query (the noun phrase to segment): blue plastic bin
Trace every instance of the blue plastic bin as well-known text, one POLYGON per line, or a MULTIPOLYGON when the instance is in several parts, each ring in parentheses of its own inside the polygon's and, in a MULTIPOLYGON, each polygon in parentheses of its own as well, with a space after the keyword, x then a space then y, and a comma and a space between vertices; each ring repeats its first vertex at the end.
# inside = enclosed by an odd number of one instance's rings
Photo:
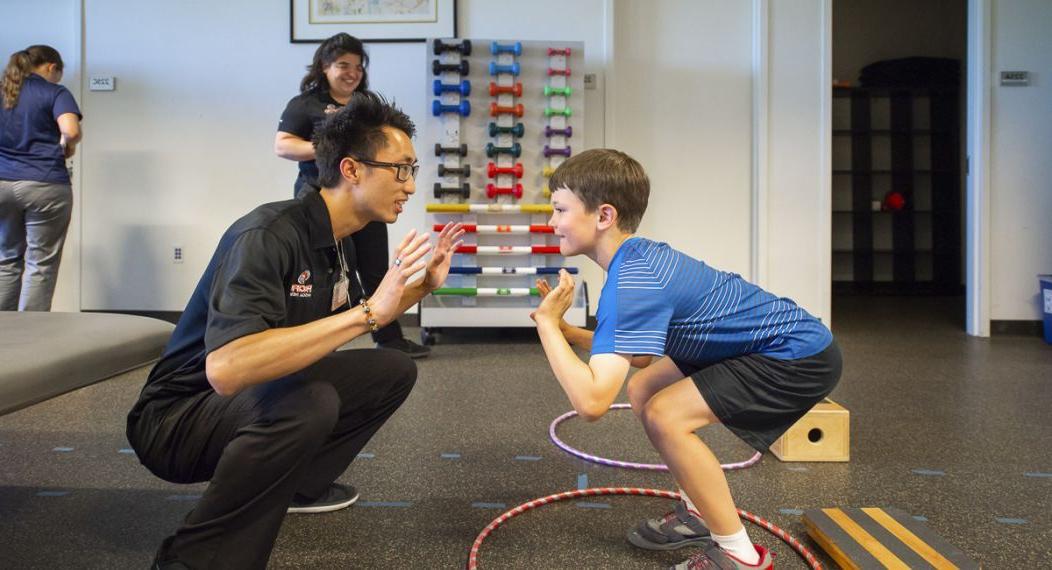
POLYGON ((1052 344, 1052 274, 1047 274, 1043 275, 1037 275, 1040 283, 1044 331, 1044 338, 1047 343, 1052 344))

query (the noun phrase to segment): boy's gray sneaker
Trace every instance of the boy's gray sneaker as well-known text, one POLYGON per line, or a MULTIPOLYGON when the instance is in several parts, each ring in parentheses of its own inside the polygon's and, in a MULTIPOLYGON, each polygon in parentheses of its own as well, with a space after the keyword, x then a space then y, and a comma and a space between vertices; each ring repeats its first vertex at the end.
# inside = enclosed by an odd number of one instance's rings
POLYGON ((649 519, 641 521, 637 526, 628 532, 627 539, 633 545, 644 549, 669 551, 692 545, 696 545, 711 541, 711 536, 709 531, 701 521, 689 511, 685 503, 681 500, 674 509, 659 519, 649 519))
POLYGON ((697 553, 687 560, 670 568, 672 570, 773 570, 773 555, 765 548, 759 545, 753 545, 760 557, 756 564, 746 564, 723 549, 716 542, 710 542, 703 551, 697 553))
POLYGON ((314 499, 309 499, 299 495, 295 495, 286 513, 321 513, 339 510, 351 506, 358 498, 358 493, 353 486, 340 484, 333 482, 321 497, 314 499))

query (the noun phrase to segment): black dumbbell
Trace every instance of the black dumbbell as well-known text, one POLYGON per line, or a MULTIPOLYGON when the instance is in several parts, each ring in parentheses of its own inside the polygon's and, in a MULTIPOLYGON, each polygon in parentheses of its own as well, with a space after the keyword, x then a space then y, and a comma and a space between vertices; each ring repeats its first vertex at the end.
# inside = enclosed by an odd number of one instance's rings
POLYGON ((462 165, 461 167, 455 168, 446 167, 443 163, 438 166, 438 175, 441 177, 448 175, 457 175, 465 177, 465 178, 470 177, 470 165, 462 165))
POLYGON ((440 199, 445 194, 455 194, 460 195, 464 200, 469 199, 470 195, 470 187, 468 183, 464 183, 459 186, 449 187, 442 187, 441 184, 436 182, 434 185, 434 195, 436 199, 440 199))
POLYGON ((468 151, 466 144, 462 144, 457 147, 444 147, 439 143, 435 143, 435 156, 441 156, 445 153, 454 153, 460 156, 466 156, 468 151))
POLYGON ((447 44, 438 39, 433 40, 433 51, 434 55, 439 55, 446 51, 456 51, 465 57, 470 55, 472 46, 470 40, 464 40, 459 43, 447 44))
POLYGON ((461 75, 469 75, 469 66, 467 61, 463 60, 456 64, 451 64, 445 65, 440 63, 439 59, 434 59, 432 66, 433 75, 439 75, 443 72, 448 71, 456 71, 461 75))

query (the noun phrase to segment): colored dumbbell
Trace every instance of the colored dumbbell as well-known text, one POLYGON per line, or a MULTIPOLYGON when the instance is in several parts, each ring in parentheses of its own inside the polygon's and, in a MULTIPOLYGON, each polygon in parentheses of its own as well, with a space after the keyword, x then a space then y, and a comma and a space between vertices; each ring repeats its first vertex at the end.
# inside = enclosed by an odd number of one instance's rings
POLYGON ((433 100, 432 110, 433 116, 438 116, 444 113, 458 113, 463 116, 469 116, 471 111, 469 101, 464 100, 457 104, 451 105, 444 105, 438 100, 433 100))
POLYGON ((524 170, 521 163, 517 163, 511 167, 498 167, 495 163, 489 162, 487 168, 487 173, 489 178, 493 178, 501 174, 509 174, 513 175, 517 178, 522 178, 524 170))
POLYGON ((550 76, 559 75, 568 77, 572 74, 570 68, 558 69, 548 68, 546 73, 550 76))
POLYGON ((454 51, 458 52, 463 56, 468 56, 471 54, 472 44, 470 40, 464 40, 459 43, 446 44, 439 39, 434 39, 433 44, 433 55, 439 55, 447 51, 454 51))
POLYGON ((466 97, 470 95, 471 87, 471 83, 467 80, 463 80, 458 84, 443 84, 440 79, 435 79, 433 83, 433 92, 435 96, 439 96, 443 93, 448 92, 454 92, 466 97))
POLYGON ((508 147, 500 147, 496 146, 492 143, 487 143, 485 152, 488 157, 492 158, 498 154, 509 154, 516 158, 518 158, 521 154, 521 145, 518 143, 514 143, 508 147))
POLYGON ((569 107, 565 107, 561 109, 554 109, 547 106, 544 110, 544 114, 547 118, 553 115, 562 115, 568 117, 572 116, 572 109, 569 107))
POLYGON ((464 183, 458 186, 450 187, 444 187, 439 183, 434 183, 434 195, 436 199, 440 199, 444 194, 456 194, 465 199, 470 198, 470 187, 468 183, 464 183))
POLYGON ((548 48, 547 51, 548 56, 550 57, 554 55, 563 55, 567 57, 571 57, 571 48, 567 47, 568 48, 548 48))
POLYGON ((568 138, 572 137, 572 127, 568 126, 564 129, 554 129, 546 125, 544 133, 545 137, 550 138, 554 136, 564 136, 568 138))
POLYGON ((493 82, 490 82, 489 87, 489 94, 492 96, 496 96, 502 93, 510 93, 517 97, 521 97, 523 92, 523 87, 521 83, 516 83, 512 86, 500 86, 493 82))
POLYGON ((572 89, 568 86, 561 88, 553 87, 549 86, 545 86, 543 91, 545 96, 561 95, 567 97, 569 97, 572 93, 572 89))
POLYGON ((550 198, 551 196, 551 192, 550 188, 548 184, 545 184, 542 189, 542 193, 545 198, 550 198))
POLYGON ((516 137, 523 137, 525 131, 523 123, 517 123, 513 126, 508 127, 500 126, 493 122, 489 122, 489 137, 495 137, 499 134, 504 133, 508 133, 516 137))
POLYGON ((456 175, 466 177, 464 178, 470 177, 470 165, 463 165, 459 167, 453 168, 440 164, 438 167, 438 176, 443 177, 449 175, 456 175))
POLYGON ((512 114, 518 117, 522 117, 524 113, 524 107, 521 103, 513 106, 506 107, 498 105, 496 102, 492 102, 490 108, 490 115, 495 117, 501 114, 512 114))
POLYGON ((571 155, 571 149, 569 145, 564 148, 555 149, 551 148, 546 144, 543 149, 543 153, 545 157, 549 157, 555 155, 560 155, 568 157, 571 155))
POLYGON ((434 59, 432 65, 433 75, 438 75, 446 71, 454 71, 459 73, 459 75, 469 75, 469 66, 467 61, 465 60, 455 64, 442 64, 438 59, 434 59))
POLYGON ((517 77, 520 73, 520 67, 517 62, 507 65, 501 65, 494 62, 490 62, 489 67, 489 75, 497 75, 503 73, 508 73, 517 77))
POLYGON ((493 41, 490 46, 491 55, 497 55, 501 53, 510 53, 516 56, 520 56, 522 53, 522 46, 521 42, 515 42, 511 44, 501 44, 495 41, 493 41))
POLYGON ((467 144, 462 144, 457 147, 444 147, 439 143, 435 143, 435 156, 441 156, 444 154, 457 154, 461 156, 466 156, 468 151, 467 150, 467 144))
POLYGON ((486 189, 487 197, 492 198, 498 195, 505 194, 513 195, 517 198, 521 198, 523 194, 523 184, 518 183, 511 187, 499 187, 491 183, 492 184, 487 184, 486 189))
POLYGON ((543 168, 542 173, 545 178, 547 178, 551 177, 554 173, 556 169, 555 167, 547 166, 543 168))

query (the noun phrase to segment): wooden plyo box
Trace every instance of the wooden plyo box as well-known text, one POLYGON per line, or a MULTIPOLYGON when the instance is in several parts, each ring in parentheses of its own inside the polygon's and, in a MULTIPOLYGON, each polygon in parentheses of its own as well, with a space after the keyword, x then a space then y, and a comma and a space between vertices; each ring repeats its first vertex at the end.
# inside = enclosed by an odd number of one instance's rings
POLYGON ((843 508, 806 509, 802 518, 808 533, 835 562, 840 568, 856 570, 885 569, 979 569, 979 565, 960 550, 935 533, 922 522, 895 508, 843 508))
POLYGON ((845 462, 850 460, 850 414, 847 409, 828 399, 817 404, 785 433, 770 447, 770 451, 781 461, 792 462, 845 462))

